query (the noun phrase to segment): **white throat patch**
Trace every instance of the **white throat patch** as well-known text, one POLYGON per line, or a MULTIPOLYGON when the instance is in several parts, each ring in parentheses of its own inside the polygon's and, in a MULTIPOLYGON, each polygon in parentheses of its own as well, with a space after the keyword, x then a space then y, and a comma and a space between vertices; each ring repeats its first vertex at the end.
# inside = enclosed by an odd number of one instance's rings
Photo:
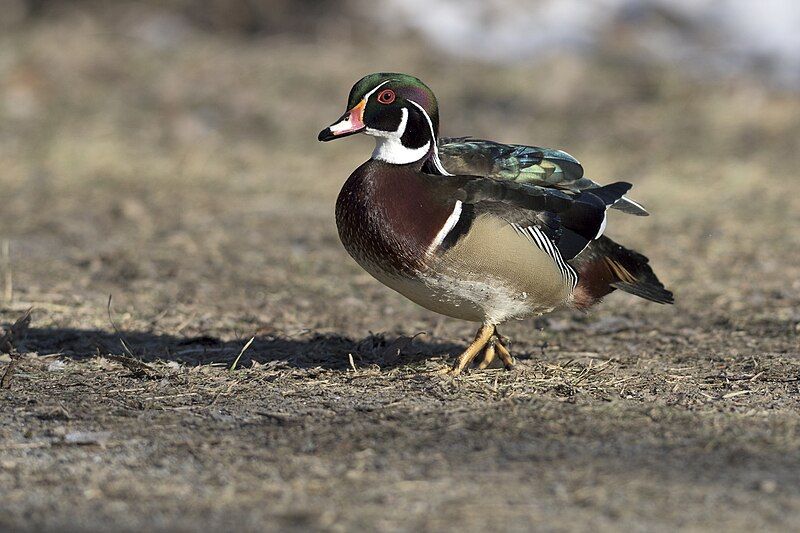
POLYGON ((376 138, 376 146, 371 158, 393 164, 406 164, 418 161, 428 154, 430 147, 430 141, 421 147, 413 149, 402 145, 401 138, 405 132, 407 126, 409 113, 407 108, 402 108, 402 115, 400 123, 396 131, 383 131, 370 128, 366 128, 365 133, 376 138))

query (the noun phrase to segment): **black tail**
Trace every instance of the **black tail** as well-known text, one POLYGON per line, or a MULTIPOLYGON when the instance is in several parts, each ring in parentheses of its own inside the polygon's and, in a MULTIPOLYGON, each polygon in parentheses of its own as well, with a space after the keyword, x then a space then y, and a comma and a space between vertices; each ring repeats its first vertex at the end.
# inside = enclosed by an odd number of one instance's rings
POLYGON ((605 206, 612 206, 621 199, 623 195, 627 193, 632 188, 632 184, 620 181, 591 189, 586 192, 599 197, 603 202, 605 206))
POLYGON ((563 258, 571 260, 584 250, 588 244, 601 234, 605 226, 607 214, 607 208, 619 200, 633 186, 628 182, 616 182, 608 185, 583 191, 574 198, 569 208, 559 213, 559 215, 563 230, 558 246, 563 258))
POLYGON ((571 262, 579 275, 579 282, 576 288, 574 301, 577 308, 586 309, 614 290, 618 289, 657 303, 670 304, 674 301, 672 293, 664 287, 648 264, 649 260, 642 254, 626 248, 603 236, 593 242, 571 262))

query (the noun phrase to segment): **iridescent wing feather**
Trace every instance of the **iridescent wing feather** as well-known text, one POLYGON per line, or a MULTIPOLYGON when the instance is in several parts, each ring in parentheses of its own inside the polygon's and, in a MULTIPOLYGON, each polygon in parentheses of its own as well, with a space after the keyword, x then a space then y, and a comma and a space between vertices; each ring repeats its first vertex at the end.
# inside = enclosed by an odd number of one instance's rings
MULTIPOLYGON (((466 137, 458 138, 439 138, 437 145, 439 159, 446 171, 453 174, 480 176, 549 188, 578 192, 599 188, 599 184, 584 176, 583 167, 575 158, 563 151, 532 146, 513 145, 466 137)), ((648 215, 647 211, 637 203, 623 196, 611 207, 627 213, 641 216, 648 215)), ((433 165, 427 165, 426 169, 436 174, 433 165)))

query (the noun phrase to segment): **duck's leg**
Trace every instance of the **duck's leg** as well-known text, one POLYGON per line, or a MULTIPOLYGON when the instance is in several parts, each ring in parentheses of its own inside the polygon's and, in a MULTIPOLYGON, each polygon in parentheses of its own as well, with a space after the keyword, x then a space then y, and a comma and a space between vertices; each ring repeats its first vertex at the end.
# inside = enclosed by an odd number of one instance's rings
POLYGON ((475 358, 487 344, 495 332, 495 326, 491 324, 483 324, 477 333, 475 339, 459 357, 456 364, 448 373, 450 375, 454 377, 460 375, 461 372, 470 365, 475 358))
POLYGON ((483 359, 480 363, 478 367, 479 370, 485 369, 493 362, 496 357, 495 340, 493 337, 487 344, 483 355, 483 359))
POLYGON ((486 369, 496 358, 499 354, 505 368, 508 370, 512 368, 514 364, 513 357, 503 343, 503 339, 496 331, 495 334, 487 344, 483 354, 483 358, 478 367, 478 369, 486 369))
POLYGON ((496 332, 496 339, 494 343, 497 353, 503 363, 506 370, 512 369, 514 365, 514 361, 512 356, 509 351, 505 346, 503 342, 504 340, 500 334, 496 332))

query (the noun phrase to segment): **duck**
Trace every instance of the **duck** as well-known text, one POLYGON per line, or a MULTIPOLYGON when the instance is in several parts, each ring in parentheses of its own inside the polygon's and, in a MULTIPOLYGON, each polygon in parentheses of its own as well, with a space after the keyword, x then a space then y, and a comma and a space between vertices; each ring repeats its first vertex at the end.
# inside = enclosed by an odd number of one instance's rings
POLYGON ((605 235, 609 208, 640 216, 649 214, 642 205, 626 196, 633 185, 623 181, 602 185, 584 176, 583 165, 565 151, 465 137, 439 137, 439 104, 432 90, 414 75, 384 72, 363 76, 350 90, 345 113, 317 136, 323 143, 362 133, 374 137, 376 144, 370 158, 353 171, 342 187, 335 204, 335 218, 339 236, 346 251, 369 275, 422 307, 445 316, 478 323, 478 332, 447 373, 456 377, 476 363, 479 370, 487 368, 498 359, 507 370, 516 363, 498 327, 509 321, 530 319, 565 307, 586 311, 616 289, 656 303, 671 304, 674 296, 658 279, 645 256, 618 244, 605 235))

